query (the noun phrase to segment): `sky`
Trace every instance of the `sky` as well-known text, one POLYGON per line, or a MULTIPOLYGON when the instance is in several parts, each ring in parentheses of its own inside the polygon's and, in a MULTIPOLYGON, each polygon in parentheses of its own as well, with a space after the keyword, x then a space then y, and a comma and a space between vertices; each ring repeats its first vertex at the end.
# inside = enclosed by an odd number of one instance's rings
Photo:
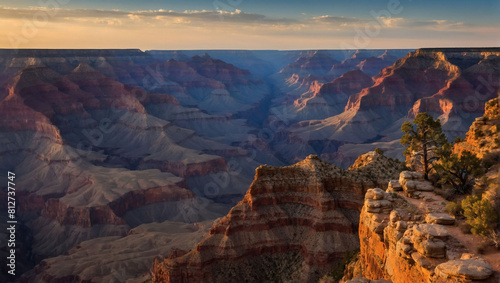
POLYGON ((170 50, 193 49, 271 49, 288 50, 311 49, 352 49, 446 47, 500 47, 500 0, 334 0, 156 0, 1 0, 0 5, 0 48, 139 48, 143 50, 159 49, 170 50))

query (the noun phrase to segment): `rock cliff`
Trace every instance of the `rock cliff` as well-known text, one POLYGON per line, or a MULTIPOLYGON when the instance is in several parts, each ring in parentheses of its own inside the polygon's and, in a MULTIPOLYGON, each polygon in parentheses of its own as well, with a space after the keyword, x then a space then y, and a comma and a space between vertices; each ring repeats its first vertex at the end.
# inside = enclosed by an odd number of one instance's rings
POLYGON ((345 252, 358 246, 356 233, 357 221, 366 184, 361 180, 356 180, 355 175, 321 160, 316 156, 310 156, 295 165, 279 168, 264 165, 256 169, 255 179, 241 202, 230 210, 228 215, 217 221, 211 229, 209 235, 192 250, 186 254, 176 258, 167 258, 163 261, 156 262, 153 268, 155 282, 238 282, 243 278, 250 282, 267 282, 275 280, 287 282, 314 282, 320 275, 329 271, 343 256, 345 252))
MULTIPOLYGON (((383 143, 390 143, 400 138, 400 127, 403 121, 413 119, 417 113, 426 112, 441 119, 444 131, 448 138, 464 137, 471 123, 483 113, 484 103, 498 95, 500 71, 498 67, 500 52, 499 48, 489 49, 449 49, 421 49, 410 53, 382 71, 374 77, 375 83, 350 96, 342 113, 327 118, 301 121, 288 128, 285 137, 277 142, 291 145, 279 147, 285 157, 294 144, 320 155, 337 152, 342 145, 350 143, 369 143, 380 142, 379 147, 383 148, 383 143)), ((356 158, 360 152, 356 152, 351 158, 356 158)), ((327 159, 332 162, 336 162, 336 158, 327 159)))
POLYGON ((475 253, 465 244, 467 239, 457 227, 453 226, 455 219, 444 212, 445 200, 433 192, 434 188, 420 173, 404 171, 400 175, 399 180, 391 181, 386 191, 377 188, 368 190, 365 196, 365 202, 360 217, 359 235, 360 239, 360 253, 356 263, 349 264, 347 274, 342 281, 353 282, 348 280, 354 277, 361 277, 371 280, 384 279, 396 282, 497 282, 499 276, 496 264, 491 257, 483 258, 475 253))

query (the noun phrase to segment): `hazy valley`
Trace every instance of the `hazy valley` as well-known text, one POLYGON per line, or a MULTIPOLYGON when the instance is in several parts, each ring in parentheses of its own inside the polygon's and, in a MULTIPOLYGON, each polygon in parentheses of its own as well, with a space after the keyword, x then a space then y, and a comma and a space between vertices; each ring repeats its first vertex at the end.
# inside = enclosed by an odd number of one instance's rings
MULTIPOLYGON (((405 269, 417 281, 425 277, 452 281, 459 277, 440 277, 432 272, 449 260, 460 260, 459 252, 470 253, 450 236, 434 235, 418 225, 426 218, 426 210, 418 211, 419 219, 405 216, 419 209, 408 196, 397 197, 374 189, 391 187, 397 179, 403 193, 408 193, 403 176, 404 147, 400 144, 402 124, 425 112, 441 120, 443 131, 450 142, 459 137, 466 140, 455 144, 455 151, 471 150, 483 158, 498 150, 498 109, 486 103, 498 98, 500 87, 500 48, 443 48, 410 50, 310 50, 306 51, 186 50, 0 50, 0 107, 1 171, 15 172, 17 211, 23 238, 18 238, 18 279, 22 282, 144 282, 153 278, 170 282, 236 282, 244 278, 249 282, 317 282, 337 266, 347 252, 361 247, 361 253, 346 274, 398 280, 405 269), (427 263, 428 250, 417 245, 429 235, 448 242, 456 254, 427 263), (404 244, 414 249, 403 255, 395 246, 404 244), (397 220, 391 215, 396 208, 401 210, 397 220), (414 264, 407 264, 402 258, 412 258, 414 264), (476 127, 481 129, 481 136, 475 135, 476 127), (372 249, 377 258, 366 255, 372 249), (415 224, 412 228, 397 226, 415 224), (387 258, 394 258, 389 267, 387 258), (360 243, 363 237, 371 239, 360 243)), ((497 280, 499 267, 493 266, 494 271, 483 279, 497 280)), ((486 175, 494 181, 498 168, 493 167, 486 175)), ((8 250, 3 239, 0 254, 6 257, 8 250)), ((1 197, 7 200, 7 188, 2 187, 1 197)), ((2 186, 9 181, 2 175, 2 186)), ((8 267, 2 266, 2 276, 8 267)))

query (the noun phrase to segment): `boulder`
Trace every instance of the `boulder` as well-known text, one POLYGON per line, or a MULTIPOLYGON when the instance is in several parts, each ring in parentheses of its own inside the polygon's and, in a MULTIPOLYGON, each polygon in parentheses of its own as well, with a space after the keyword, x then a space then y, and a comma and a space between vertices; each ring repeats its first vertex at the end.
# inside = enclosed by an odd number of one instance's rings
POLYGON ((402 191, 403 189, 401 185, 398 180, 390 180, 388 186, 388 190, 386 190, 390 192, 395 191, 402 191))
POLYGON ((427 238, 432 236, 434 238, 445 240, 449 235, 448 231, 447 231, 446 227, 440 225, 432 224, 420 224, 413 227, 414 234, 418 237, 425 237, 427 238))
POLYGON ((444 258, 446 255, 446 245, 444 241, 449 235, 445 227, 440 225, 430 224, 422 224, 412 227, 412 235, 411 239, 414 247, 417 252, 424 256, 434 258, 444 258))
POLYGON ((413 179, 413 175, 412 175, 411 171, 402 171, 400 174, 399 178, 399 182, 402 186, 406 181, 407 180, 411 180, 413 179))
POLYGON ((413 179, 416 180, 424 180, 424 175, 422 173, 411 171, 413 172, 410 172, 412 176, 413 179))
POLYGON ((390 195, 379 188, 368 189, 365 195, 365 200, 364 205, 367 212, 372 213, 389 213, 392 209, 392 204, 390 195))
POLYGON ((427 223, 439 224, 444 225, 452 225, 455 223, 455 219, 448 215, 449 214, 441 213, 430 213, 426 215, 425 219, 427 223))
POLYGON ((475 280, 481 280, 489 278, 493 273, 493 269, 489 264, 484 261, 476 259, 460 259, 456 260, 453 260, 440 264, 435 268, 435 272, 439 277, 452 280, 452 281, 475 280))
POLYGON ((392 209, 392 202, 388 200, 380 200, 366 199, 364 204, 366 208, 366 211, 370 213, 389 213, 392 209))
POLYGON ((391 210, 390 217, 390 222, 396 222, 400 220, 401 220, 401 216, 399 212, 397 210, 393 210, 392 212, 391 210))
POLYGON ((417 252, 426 257, 433 258, 444 258, 446 255, 446 245, 442 240, 436 239, 423 239, 420 241, 414 242, 414 247, 417 251, 417 252))
POLYGON ((404 171, 400 173, 400 175, 399 182, 403 190, 409 195, 410 195, 415 191, 432 191, 435 189, 434 188, 430 182, 425 180, 424 179, 422 174, 417 172, 408 171, 404 171))
POLYGON ((421 191, 432 191, 435 189, 429 181, 419 181, 417 182, 416 183, 416 190, 421 191))
POLYGON ((368 189, 365 195, 365 199, 381 200, 384 199, 385 194, 386 194, 382 189, 378 188, 368 189))

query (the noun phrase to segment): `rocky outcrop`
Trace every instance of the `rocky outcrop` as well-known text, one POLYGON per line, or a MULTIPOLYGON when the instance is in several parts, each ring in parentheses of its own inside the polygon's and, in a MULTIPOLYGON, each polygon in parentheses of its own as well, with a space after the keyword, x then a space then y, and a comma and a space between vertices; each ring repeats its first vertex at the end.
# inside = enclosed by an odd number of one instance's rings
POLYGON ((459 155, 465 151, 475 154, 478 158, 482 159, 482 165, 487 169, 482 179, 485 180, 476 184, 484 189, 483 197, 489 200, 500 214, 500 186, 499 179, 500 165, 498 161, 500 158, 500 143, 499 139, 500 117, 499 99, 495 98, 485 103, 485 112, 483 116, 477 118, 472 124, 464 140, 458 141, 453 145, 453 152, 459 155))
POLYGON ((496 98, 485 103, 484 115, 475 119, 466 135, 464 140, 455 144, 454 147, 454 151, 458 153, 462 152, 466 150, 475 154, 480 158, 486 157, 485 155, 499 151, 500 142, 499 141, 500 115, 499 100, 500 99, 496 98))
MULTIPOLYGON (((343 278, 344 282, 355 276, 361 276, 368 280, 386 279, 392 282, 471 282, 471 280, 485 280, 481 282, 495 282, 494 271, 490 264, 478 256, 470 254, 469 250, 456 237, 456 229, 449 231, 446 225, 453 224, 449 216, 433 211, 428 211, 424 203, 438 201, 438 197, 432 192, 424 191, 425 196, 412 195, 410 199, 402 193, 387 192, 377 188, 368 190, 365 196, 365 203, 360 216, 359 234, 360 238, 360 254, 356 263, 349 266, 348 276, 343 278), (413 201, 412 198, 418 198, 426 202, 413 201)), ((414 178, 420 181, 420 175, 406 171, 401 173, 401 180, 406 181, 406 186, 414 178)), ((391 181, 391 187, 396 187, 395 181, 391 181)))
POLYGON ((437 266, 435 271, 437 275, 440 279, 446 279, 452 281, 459 282, 475 280, 481 280, 488 279, 494 273, 490 265, 482 259, 471 254, 464 254, 460 259, 448 261, 437 266))
POLYGON ((236 282, 243 278, 250 282, 263 282, 275 280, 286 281, 314 281, 340 260, 346 251, 357 247, 355 231, 357 224, 355 219, 361 206, 364 189, 363 183, 354 179, 352 174, 321 160, 316 156, 311 156, 303 161, 291 166, 279 168, 264 166, 257 168, 255 178, 243 200, 211 228, 210 235, 198 244, 195 249, 180 257, 167 259, 153 266, 154 282, 236 282))
POLYGON ((399 173, 402 168, 402 165, 391 158, 386 157, 382 153, 375 151, 370 151, 370 152, 360 155, 356 160, 349 168, 350 171, 356 172, 362 175, 368 179, 373 180, 374 184, 382 187, 386 187, 388 185, 388 181, 397 177, 399 173))
POLYGON ((431 191, 435 190, 430 181, 425 180, 423 174, 418 172, 404 171, 400 173, 399 182, 403 190, 407 196, 411 197, 415 196, 419 196, 421 191, 431 191))

